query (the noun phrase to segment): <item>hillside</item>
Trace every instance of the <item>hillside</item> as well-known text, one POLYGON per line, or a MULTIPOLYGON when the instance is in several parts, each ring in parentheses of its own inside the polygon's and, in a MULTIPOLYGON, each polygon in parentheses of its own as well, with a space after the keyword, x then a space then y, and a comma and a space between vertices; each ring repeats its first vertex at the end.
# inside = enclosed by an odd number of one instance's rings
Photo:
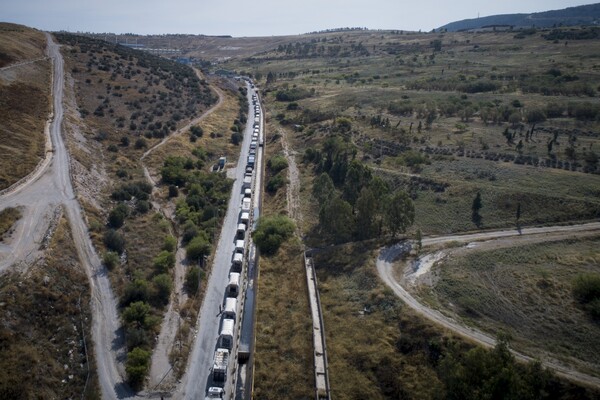
POLYGON ((44 127, 50 111, 50 62, 45 59, 46 38, 42 32, 16 24, 0 23, 0 122, 0 190, 8 187, 31 172, 44 155, 44 127))
MULTIPOLYGON (((341 32, 301 36, 261 54, 224 63, 220 68, 251 73, 260 88, 267 116, 267 191, 264 204, 273 204, 272 211, 295 216, 305 245, 323 250, 315 260, 325 321, 332 392, 341 398, 394 398, 399 392, 409 398, 469 398, 466 393, 458 395, 447 372, 461 369, 445 363, 462 359, 469 354, 458 339, 441 333, 407 311, 376 276, 374 261, 379 248, 393 237, 407 238, 455 233, 594 220, 600 218, 599 117, 598 89, 600 80, 597 64, 600 48, 597 39, 570 40, 567 45, 556 37, 572 33, 568 28, 553 30, 532 30, 517 36, 512 32, 407 33, 398 31, 341 32), (292 185, 299 185, 295 213, 285 206, 292 185), (287 158, 289 167, 281 171, 272 167, 282 157, 287 158), (380 369, 382 364, 394 372, 388 374, 380 369)), ((278 336, 276 341, 301 342, 303 331, 291 328, 303 315, 291 312, 287 303, 258 316, 257 327, 278 336), (269 329, 284 312, 290 321, 274 333, 269 329)), ((301 380, 296 384, 255 381, 256 392, 300 391, 301 380)), ((277 371, 293 375, 304 350, 296 346, 289 362, 280 362, 277 371)), ((511 329, 515 347, 539 358, 545 354, 523 345, 527 332, 511 329)), ((551 315, 542 314, 547 335, 560 336, 563 325, 551 315)), ((261 270, 259 287, 266 287, 282 270, 261 270)), ((258 344, 256 359, 268 359, 270 350, 258 344)), ((257 377, 269 373, 266 365, 256 364, 257 377)), ((585 371, 599 376, 600 365, 594 363, 585 371)), ((571 278, 558 278, 568 294, 571 278)), ((551 394, 532 398, 561 398, 560 389, 551 394)), ((517 284, 510 275, 502 275, 508 286, 517 284)), ((587 398, 583 391, 563 398, 587 398)), ((292 256, 286 253, 276 255, 278 261, 292 256)), ((537 371, 532 374, 540 378, 545 372, 537 371)))
POLYGON ((589 25, 596 25, 600 19, 600 3, 567 8, 560 10, 555 10, 526 14, 508 14, 487 16, 479 18, 462 20, 449 23, 437 29, 438 31, 445 30, 452 32, 474 29, 478 29, 491 26, 507 25, 517 28, 539 27, 537 28, 564 26, 589 25))

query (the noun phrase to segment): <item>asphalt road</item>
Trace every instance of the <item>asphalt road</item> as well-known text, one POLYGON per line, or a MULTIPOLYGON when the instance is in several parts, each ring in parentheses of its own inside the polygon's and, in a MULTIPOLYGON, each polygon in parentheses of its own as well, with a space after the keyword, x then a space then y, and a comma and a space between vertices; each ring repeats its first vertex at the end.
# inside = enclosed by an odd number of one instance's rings
MULTIPOLYGON (((214 257, 212 271, 208 279, 206 292, 196 328, 197 332, 193 348, 189 358, 187 371, 183 378, 179 389, 175 394, 174 398, 197 399, 203 399, 206 393, 207 386, 210 382, 210 375, 219 332, 221 316, 219 315, 220 307, 223 303, 233 254, 235 237, 243 194, 242 189, 242 184, 246 163, 246 157, 249 150, 253 128, 252 90, 248 89, 248 100, 250 105, 248 121, 244 133, 244 139, 241 146, 241 154, 233 175, 235 179, 231 196, 214 257)), ((226 399, 231 393, 231 388, 229 384, 232 376, 230 372, 235 362, 230 358, 226 399)), ((238 309, 236 327, 240 323, 238 309)), ((238 306, 240 297, 238 295, 238 306)))

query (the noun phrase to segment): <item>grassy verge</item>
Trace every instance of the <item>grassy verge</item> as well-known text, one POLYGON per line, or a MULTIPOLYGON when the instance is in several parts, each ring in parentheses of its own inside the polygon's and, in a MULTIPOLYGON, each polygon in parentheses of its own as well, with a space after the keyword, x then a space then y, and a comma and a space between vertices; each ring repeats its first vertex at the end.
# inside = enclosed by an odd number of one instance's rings
MULTIPOLYGON (((312 334, 311 330, 312 326, 309 307, 305 272, 301 245, 297 239, 293 238, 284 243, 275 255, 267 257, 261 255, 258 285, 255 362, 254 383, 254 397, 264 399, 292 398, 297 399, 308 399, 314 397, 314 375, 312 334)), ((285 188, 280 188, 273 193, 265 193, 263 204, 263 215, 271 215, 285 213, 286 207, 286 199, 285 188)), ((266 143, 266 160, 282 151, 281 140, 266 143)), ((264 178, 269 180, 270 174, 264 178)))
POLYGON ((15 273, 6 274, 0 283, 0 313, 3 323, 0 329, 0 367, 3 372, 0 376, 0 397, 15 399, 44 398, 80 398, 99 399, 100 395, 95 374, 95 364, 91 336, 91 313, 88 281, 80 266, 67 221, 63 218, 60 222, 44 259, 37 265, 32 266, 25 276, 15 273))
POLYGON ((4 209, 0 211, 0 243, 5 235, 8 234, 16 222, 20 219, 22 215, 19 209, 10 207, 4 209))
POLYGON ((532 348, 550 352, 572 362, 582 360, 593 373, 600 374, 600 325, 579 307, 573 293, 573 285, 576 277, 583 274, 600 272, 598 267, 600 238, 566 240, 555 242, 524 245, 507 249, 497 249, 466 253, 460 252, 438 266, 439 280, 432 289, 432 295, 442 307, 450 309, 477 326, 492 332, 503 330, 511 334, 517 346, 525 349, 532 348))

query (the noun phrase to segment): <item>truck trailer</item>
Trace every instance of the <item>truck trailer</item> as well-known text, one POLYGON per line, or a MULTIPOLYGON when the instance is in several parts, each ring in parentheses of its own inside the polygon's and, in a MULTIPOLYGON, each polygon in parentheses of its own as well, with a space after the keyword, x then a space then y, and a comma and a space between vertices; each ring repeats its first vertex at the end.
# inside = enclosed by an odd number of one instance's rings
POLYGON ((212 368, 213 380, 216 382, 225 382, 227 377, 227 370, 230 352, 229 354, 229 349, 219 348, 215 351, 213 362, 213 370, 212 368))

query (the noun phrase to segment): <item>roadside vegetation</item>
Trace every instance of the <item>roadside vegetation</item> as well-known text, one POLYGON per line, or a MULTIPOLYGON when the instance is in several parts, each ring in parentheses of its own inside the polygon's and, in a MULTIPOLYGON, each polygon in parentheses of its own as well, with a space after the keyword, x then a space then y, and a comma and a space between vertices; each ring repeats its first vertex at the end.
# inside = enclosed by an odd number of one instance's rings
POLYGON ((21 66, 0 72, 0 136, 0 190, 7 188, 33 171, 45 154, 45 139, 44 128, 51 111, 50 87, 51 83, 51 62, 45 59, 46 39, 42 32, 16 24, 0 23, 0 67, 32 60, 39 60, 34 63, 21 66))
POLYGON ((9 399, 53 398, 76 398, 99 399, 100 395, 96 375, 91 328, 90 291, 87 278, 80 265, 67 220, 61 218, 48 247, 45 257, 25 273, 11 272, 4 274, 0 283, 0 317, 3 322, 0 328, 0 368, 4 371, 0 375, 0 398, 9 399))
MULTIPOLYGON (((260 254, 256 306, 256 346, 254 356, 254 397, 264 399, 279 399, 283 398, 306 399, 314 397, 314 378, 312 328, 303 256, 303 247, 298 237, 294 235, 295 222, 286 215, 286 197, 285 190, 287 182, 276 191, 266 191, 263 198, 262 216, 252 237, 259 249, 260 254)), ((281 138, 275 138, 265 145, 265 157, 268 161, 266 180, 285 172, 287 165, 281 155, 281 138)))
MULTIPOLYGON (((188 154, 177 155, 165 154, 156 164, 155 176, 161 176, 160 199, 153 198, 153 185, 144 175, 141 158, 145 151, 183 127, 215 104, 217 97, 201 74, 186 66, 146 53, 94 39, 59 32, 57 37, 63 45, 68 81, 71 85, 67 123, 72 135, 68 146, 75 159, 76 181, 89 222, 92 238, 111 274, 112 285, 118 297, 128 353, 125 367, 129 383, 136 389, 143 389, 157 335, 174 287, 174 267, 180 234, 190 262, 186 286, 189 295, 197 294, 206 263, 223 217, 231 184, 223 175, 208 172, 215 150, 206 151, 203 138, 203 127, 192 124, 180 136, 192 145, 188 154), (165 212, 154 209, 153 201, 170 201, 173 206, 165 212)), ((194 324, 197 306, 182 305, 181 315, 186 324, 194 324)), ((208 133, 208 139, 217 138, 216 134, 208 133)))
POLYGON ((506 337, 492 350, 476 347, 425 322, 408 308, 378 279, 375 264, 377 250, 363 242, 348 244, 318 252, 314 257, 318 278, 327 340, 332 397, 343 399, 379 399, 400 397, 410 399, 479 399, 483 398, 554 399, 590 399, 598 397, 598 393, 560 380, 537 363, 521 364, 508 351, 506 337))

